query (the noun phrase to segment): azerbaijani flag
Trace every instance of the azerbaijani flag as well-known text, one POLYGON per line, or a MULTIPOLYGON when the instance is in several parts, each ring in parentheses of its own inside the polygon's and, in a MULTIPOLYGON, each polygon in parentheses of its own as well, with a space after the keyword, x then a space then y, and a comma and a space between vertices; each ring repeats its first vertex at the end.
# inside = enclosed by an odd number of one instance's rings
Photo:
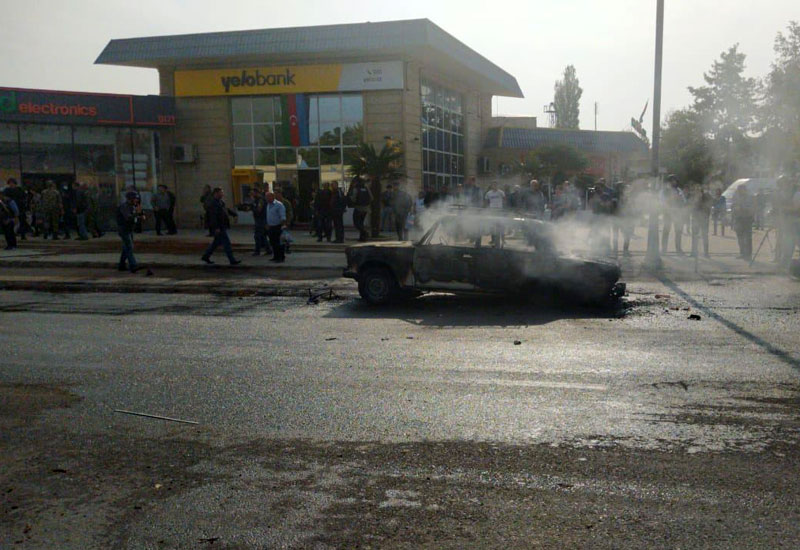
POLYGON ((296 147, 305 146, 309 145, 309 100, 305 94, 290 94, 281 96, 282 127, 281 128, 281 145, 290 145, 296 147))

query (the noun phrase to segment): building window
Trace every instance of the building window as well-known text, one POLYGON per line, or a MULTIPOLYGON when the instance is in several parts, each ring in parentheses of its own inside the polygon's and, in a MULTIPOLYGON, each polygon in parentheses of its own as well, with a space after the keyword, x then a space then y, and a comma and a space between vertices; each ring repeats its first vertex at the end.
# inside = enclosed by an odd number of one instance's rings
POLYGON ((423 79, 421 86, 422 110, 423 184, 425 188, 438 190, 450 188, 462 183, 464 178, 464 128, 462 95, 423 79))
POLYGON ((361 94, 296 94, 292 95, 239 97, 231 99, 233 131, 234 168, 255 168, 264 171, 264 182, 273 182, 285 177, 279 173, 295 170, 312 169, 320 171, 319 181, 343 181, 348 171, 347 161, 349 152, 355 149, 363 137, 363 99, 361 94))

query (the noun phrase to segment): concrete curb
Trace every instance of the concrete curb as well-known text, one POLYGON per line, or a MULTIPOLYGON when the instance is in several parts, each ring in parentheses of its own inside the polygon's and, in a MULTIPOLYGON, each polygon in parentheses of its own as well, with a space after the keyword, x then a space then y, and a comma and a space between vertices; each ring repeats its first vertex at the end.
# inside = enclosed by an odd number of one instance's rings
POLYGON ((105 282, 93 281, 0 281, 0 290, 13 291, 37 291, 67 293, 159 293, 182 294, 207 294, 236 297, 241 296, 309 297, 333 291, 333 298, 353 295, 357 293, 355 285, 315 285, 311 284, 281 285, 236 285, 216 283, 202 283, 198 284, 126 282, 112 281, 105 282))

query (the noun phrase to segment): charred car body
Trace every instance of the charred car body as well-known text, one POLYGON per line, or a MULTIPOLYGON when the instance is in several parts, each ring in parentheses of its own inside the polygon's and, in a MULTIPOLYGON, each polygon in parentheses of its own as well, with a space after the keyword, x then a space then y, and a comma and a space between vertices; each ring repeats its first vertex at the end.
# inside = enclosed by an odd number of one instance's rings
POLYGON ((385 242, 354 245, 346 249, 347 266, 343 276, 356 279, 361 297, 373 304, 383 304, 397 298, 415 296, 427 291, 499 293, 538 296, 546 293, 586 302, 598 302, 624 294, 624 284, 618 283, 621 273, 618 264, 603 260, 559 254, 552 238, 552 225, 535 219, 497 215, 476 215, 462 212, 443 216, 416 242, 385 242))

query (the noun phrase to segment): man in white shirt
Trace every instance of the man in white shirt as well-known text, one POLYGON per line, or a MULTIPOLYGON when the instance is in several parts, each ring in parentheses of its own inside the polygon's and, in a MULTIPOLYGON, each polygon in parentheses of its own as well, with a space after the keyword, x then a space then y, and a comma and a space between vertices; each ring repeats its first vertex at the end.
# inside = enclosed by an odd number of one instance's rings
POLYGON ((502 209, 504 205, 505 195, 503 191, 499 190, 496 182, 492 182, 490 190, 485 194, 485 200, 489 208, 498 209, 502 209))

